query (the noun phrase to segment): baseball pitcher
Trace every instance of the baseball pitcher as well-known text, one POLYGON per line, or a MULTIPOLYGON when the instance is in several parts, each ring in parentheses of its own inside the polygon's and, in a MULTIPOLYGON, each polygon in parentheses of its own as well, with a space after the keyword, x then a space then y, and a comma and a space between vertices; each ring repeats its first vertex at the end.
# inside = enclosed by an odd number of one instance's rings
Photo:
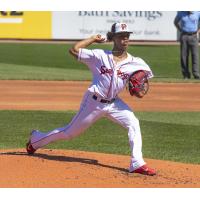
POLYGON ((47 133, 44 133, 34 129, 26 146, 27 154, 33 154, 38 149, 52 142, 59 140, 69 140, 81 134, 92 124, 97 120, 104 116, 121 125, 128 131, 128 135, 131 152, 131 158, 129 172, 132 173, 138 173, 152 176, 156 174, 155 170, 148 167, 143 158, 142 151, 142 141, 139 121, 136 117, 131 109, 123 100, 118 97, 118 95, 127 85, 131 96, 132 95, 141 98, 147 93, 149 86, 148 78, 149 79, 153 77, 152 72, 148 65, 140 58, 134 57, 127 52, 127 50, 129 43, 129 37, 132 32, 130 32, 126 23, 114 23, 111 28, 111 31, 107 33, 107 40, 113 42, 113 46, 112 50, 94 49, 90 50, 86 48, 93 43, 102 43, 106 41, 106 39, 100 35, 95 35, 78 42, 68 51, 79 61, 87 65, 93 76, 92 82, 84 96, 79 110, 70 123, 63 127, 55 129, 47 133))

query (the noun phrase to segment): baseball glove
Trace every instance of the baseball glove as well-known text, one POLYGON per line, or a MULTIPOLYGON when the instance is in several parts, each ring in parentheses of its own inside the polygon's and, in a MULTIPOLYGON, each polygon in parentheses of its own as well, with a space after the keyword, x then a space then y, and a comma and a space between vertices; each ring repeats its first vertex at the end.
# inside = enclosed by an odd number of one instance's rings
POLYGON ((140 70, 135 72, 129 77, 128 84, 128 89, 131 96, 133 96, 133 95, 139 98, 142 98, 148 91, 149 87, 148 76, 148 72, 143 70, 140 70))

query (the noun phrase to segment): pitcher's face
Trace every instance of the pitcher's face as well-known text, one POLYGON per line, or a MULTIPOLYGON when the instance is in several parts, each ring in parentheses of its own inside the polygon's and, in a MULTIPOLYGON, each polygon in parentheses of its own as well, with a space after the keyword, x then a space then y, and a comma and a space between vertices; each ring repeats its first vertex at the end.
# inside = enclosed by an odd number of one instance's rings
POLYGON ((115 45, 118 49, 122 49, 124 50, 128 48, 129 42, 130 33, 116 33, 118 34, 114 35, 113 40, 115 45))

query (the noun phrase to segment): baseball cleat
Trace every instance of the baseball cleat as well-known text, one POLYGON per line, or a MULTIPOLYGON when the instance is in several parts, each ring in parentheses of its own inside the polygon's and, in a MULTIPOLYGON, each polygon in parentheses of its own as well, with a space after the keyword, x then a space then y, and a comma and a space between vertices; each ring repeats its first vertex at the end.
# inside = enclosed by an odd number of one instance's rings
POLYGON ((155 170, 150 168, 146 165, 144 165, 135 170, 130 173, 137 173, 145 175, 152 176, 156 175, 156 171, 155 170))
POLYGON ((33 153, 37 150, 33 148, 33 145, 32 147, 30 140, 26 145, 26 150, 29 155, 35 154, 33 153))
MULTIPOLYGON (((28 142, 27 144, 26 142, 26 150, 29 155, 31 155, 35 153, 36 149, 34 149, 31 143, 31 138, 28 142)), ((32 135, 32 133, 36 130, 33 130, 30 135, 32 135)))

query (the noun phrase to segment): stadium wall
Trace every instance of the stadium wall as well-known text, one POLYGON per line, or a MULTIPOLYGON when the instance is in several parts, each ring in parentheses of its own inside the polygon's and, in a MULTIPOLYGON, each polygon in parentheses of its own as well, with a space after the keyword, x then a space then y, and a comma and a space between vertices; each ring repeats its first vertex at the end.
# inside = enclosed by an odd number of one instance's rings
POLYGON ((79 40, 98 33, 105 35, 110 28, 112 24, 118 21, 124 22, 128 24, 130 29, 134 32, 130 39, 141 41, 177 41, 177 31, 173 23, 176 12, 174 11, 57 11, 53 12, 45 11, 9 11, 11 12, 1 11, 0 14, 0 39, 36 39, 59 40, 79 40))

